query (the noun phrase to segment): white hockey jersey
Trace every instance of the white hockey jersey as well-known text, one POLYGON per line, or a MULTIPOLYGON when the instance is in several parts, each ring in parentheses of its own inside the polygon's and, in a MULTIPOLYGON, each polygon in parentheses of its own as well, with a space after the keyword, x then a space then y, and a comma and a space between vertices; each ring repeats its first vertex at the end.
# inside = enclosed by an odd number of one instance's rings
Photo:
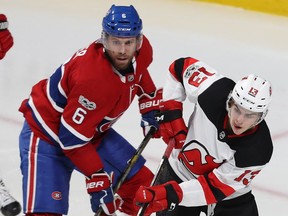
POLYGON ((164 87, 163 96, 163 101, 174 100, 183 102, 187 98, 191 103, 195 104, 195 108, 189 120, 187 138, 185 143, 181 149, 174 149, 169 159, 169 163, 176 174, 183 182, 179 184, 183 191, 183 200, 178 204, 184 206, 199 206, 216 203, 224 199, 230 199, 245 194, 251 190, 250 184, 252 180, 264 167, 271 159, 273 148, 272 141, 269 129, 264 120, 253 129, 246 132, 240 135, 234 135, 228 134, 227 129, 228 116, 226 109, 226 101, 229 94, 235 84, 235 82, 221 75, 214 69, 202 62, 190 57, 178 59, 170 65, 168 79, 164 87))

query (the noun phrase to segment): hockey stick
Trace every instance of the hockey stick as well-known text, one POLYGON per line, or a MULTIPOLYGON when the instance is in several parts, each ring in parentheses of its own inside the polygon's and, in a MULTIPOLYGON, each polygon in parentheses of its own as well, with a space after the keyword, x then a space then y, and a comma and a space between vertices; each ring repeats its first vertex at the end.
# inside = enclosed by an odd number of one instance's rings
MULTIPOLYGON (((151 186, 153 186, 158 178, 159 178, 160 174, 164 168, 164 166, 163 166, 165 161, 168 160, 169 157, 175 145, 175 141, 173 137, 172 139, 170 139, 168 144, 163 155, 159 164, 157 170, 151 183, 151 186)), ((145 210, 147 209, 148 205, 148 203, 144 203, 146 204, 142 205, 137 214, 137 216, 144 216, 145 210)))
MULTIPOLYGON (((155 127, 151 127, 150 129, 140 144, 136 151, 132 157, 128 162, 128 164, 126 168, 120 177, 118 181, 113 190, 114 192, 115 193, 116 193, 126 179, 131 170, 134 166, 138 160, 149 141, 152 137, 155 132, 156 132, 156 128, 155 127)), ((100 208, 99 209, 95 214, 94 216, 99 216, 102 214, 103 210, 104 209, 100 208)))

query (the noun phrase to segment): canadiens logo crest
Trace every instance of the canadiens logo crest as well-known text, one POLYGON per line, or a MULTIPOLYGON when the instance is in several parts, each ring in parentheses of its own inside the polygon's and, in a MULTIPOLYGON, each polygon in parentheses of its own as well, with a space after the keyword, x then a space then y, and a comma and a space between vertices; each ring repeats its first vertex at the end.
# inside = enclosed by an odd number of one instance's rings
POLYGON ((97 131, 102 132, 106 131, 107 130, 121 117, 123 113, 121 113, 116 117, 111 117, 105 116, 102 121, 101 121, 97 127, 97 131))
POLYGON ((78 102, 87 109, 90 110, 95 110, 96 108, 96 103, 93 102, 88 100, 88 99, 81 95, 79 98, 78 102))
POLYGON ((62 198, 62 193, 58 191, 54 191, 51 195, 51 197, 55 200, 61 200, 62 198))

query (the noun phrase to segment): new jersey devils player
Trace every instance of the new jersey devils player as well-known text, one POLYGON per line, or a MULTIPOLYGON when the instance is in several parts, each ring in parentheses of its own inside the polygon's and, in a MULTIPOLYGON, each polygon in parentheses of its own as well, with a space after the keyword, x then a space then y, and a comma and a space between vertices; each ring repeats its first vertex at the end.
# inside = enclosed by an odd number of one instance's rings
POLYGON ((157 183, 160 185, 149 187, 141 187, 136 194, 136 204, 149 203, 146 213, 162 211, 156 215, 181 215, 199 216, 202 211, 211 216, 258 216, 258 211, 254 197, 251 192, 251 182, 269 162, 273 151, 272 141, 268 127, 264 120, 271 100, 271 86, 270 82, 258 76, 251 74, 243 78, 235 84, 232 80, 219 74, 216 70, 204 63, 193 58, 179 58, 170 65, 168 78, 163 90, 163 102, 160 106, 161 111, 158 117, 160 125, 160 133, 167 142, 171 139, 175 139, 175 147, 157 183), (190 106, 193 111, 189 120, 187 129, 182 116, 182 103, 186 98, 196 107, 190 106))

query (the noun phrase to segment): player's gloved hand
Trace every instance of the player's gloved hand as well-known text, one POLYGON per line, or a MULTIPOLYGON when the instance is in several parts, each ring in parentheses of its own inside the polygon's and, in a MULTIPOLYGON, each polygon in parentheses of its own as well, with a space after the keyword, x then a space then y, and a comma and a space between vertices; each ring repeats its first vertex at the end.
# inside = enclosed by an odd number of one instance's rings
POLYGON ((121 209, 122 205, 123 205, 124 201, 119 194, 115 193, 114 197, 116 208, 116 210, 121 209))
POLYGON ((8 51, 13 45, 13 38, 9 30, 8 29, 8 23, 7 18, 4 14, 0 14, 0 60, 4 58, 5 55, 8 51))
POLYGON ((161 102, 160 105, 160 111, 156 116, 156 118, 160 126, 159 130, 162 137, 164 141, 168 144, 170 139, 173 138, 175 139, 175 148, 177 149, 181 149, 185 141, 187 134, 187 127, 182 117, 182 103, 174 100, 168 100, 170 101, 161 102))
POLYGON ((145 215, 148 214, 147 215, 164 210, 173 211, 178 204, 182 201, 183 195, 182 189, 180 187, 177 182, 173 181, 170 181, 166 183, 165 184, 148 187, 140 186, 140 187, 137 191, 135 196, 134 203, 141 206, 141 205, 148 204, 148 207, 146 208, 145 215))
POLYGON ((106 215, 114 215, 116 210, 117 210, 113 191, 112 186, 112 173, 110 177, 105 171, 101 171, 92 175, 91 178, 86 178, 86 188, 88 192, 90 195, 90 199, 91 205, 93 212, 97 212, 101 206, 103 210, 106 215))
MULTIPOLYGON (((157 121, 156 122, 155 116, 159 111, 159 106, 160 102, 162 99, 162 91, 163 89, 161 88, 150 94, 143 93, 143 94, 139 96, 139 108, 141 115, 142 113, 141 125, 142 126, 144 135, 146 135, 150 129, 150 127, 155 127, 158 131, 159 125, 157 121)), ((160 134, 156 131, 153 136, 155 138, 160 138, 160 134)))

